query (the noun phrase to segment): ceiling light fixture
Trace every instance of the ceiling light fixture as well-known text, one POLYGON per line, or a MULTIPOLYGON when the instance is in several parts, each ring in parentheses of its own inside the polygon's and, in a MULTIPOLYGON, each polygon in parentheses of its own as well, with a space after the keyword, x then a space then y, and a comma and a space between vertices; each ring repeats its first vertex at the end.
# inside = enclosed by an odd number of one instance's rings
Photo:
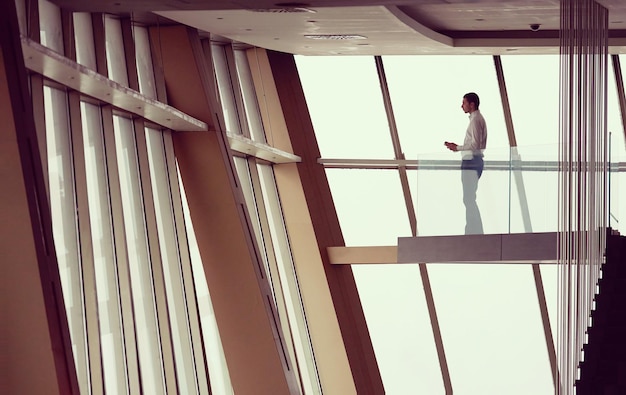
POLYGON ((305 38, 317 40, 359 40, 366 39, 368 38, 362 35, 352 34, 309 34, 304 36, 305 38))
POLYGON ((304 7, 283 7, 279 8, 275 8, 255 9, 249 9, 249 11, 263 13, 316 13, 316 11, 312 9, 304 7))

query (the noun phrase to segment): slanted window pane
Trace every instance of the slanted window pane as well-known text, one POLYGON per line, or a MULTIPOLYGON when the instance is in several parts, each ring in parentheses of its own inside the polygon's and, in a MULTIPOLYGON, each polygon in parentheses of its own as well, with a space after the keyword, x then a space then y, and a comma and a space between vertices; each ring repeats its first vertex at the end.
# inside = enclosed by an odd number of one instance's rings
POLYGON ((313 353, 309 330, 305 319, 303 303, 301 297, 299 285, 286 231, 281 207, 272 166, 258 164, 257 166, 263 196, 256 199, 263 199, 266 209, 266 213, 271 235, 268 237, 271 241, 275 254, 278 271, 279 281, 275 281, 281 284, 288 323, 290 327, 290 339, 284 341, 293 341, 293 351, 297 360, 301 382, 306 394, 315 394, 321 391, 321 386, 313 353))
POLYGON ((130 119, 114 116, 115 139, 123 207, 125 231, 126 236, 137 338, 143 392, 153 394, 164 394, 164 377, 161 364, 162 355, 157 320, 151 262, 149 257, 144 214, 133 126, 130 119))
POLYGON ((156 91, 153 66, 150 48, 150 42, 147 28, 139 26, 133 26, 133 31, 135 42, 136 58, 140 92, 150 98, 156 98, 156 91))
POLYGON ((112 80, 124 86, 128 86, 128 76, 126 66, 126 59, 124 49, 121 24, 120 20, 114 17, 107 15, 105 19, 106 45, 106 53, 108 73, 108 77, 112 80))
POLYGON ((102 360, 105 389, 109 392, 122 394, 127 392, 126 379, 125 346, 122 332, 119 287, 117 261, 114 251, 109 199, 109 190, 107 174, 105 166, 106 162, 102 129, 100 108, 92 104, 81 102, 81 110, 85 156, 85 165, 87 177, 87 188, 93 252, 93 260, 96 277, 96 292, 98 304, 98 317, 101 339, 102 360))
POLYGON ((181 263, 176 235, 169 184, 167 177, 168 172, 166 167, 164 147, 161 132, 157 130, 145 128, 150 166, 150 175, 152 183, 160 250, 163 264, 163 269, 170 321, 179 389, 180 393, 191 394, 197 393, 196 382, 196 367, 194 362, 188 325, 189 320, 186 299, 183 286, 183 279, 181 263))
POLYGON ((226 131, 231 133, 242 134, 239 121, 233 88, 231 81, 229 68, 224 46, 218 45, 212 45, 212 59, 214 64, 218 87, 225 123, 226 131))
POLYGON ((28 38, 27 25, 26 6, 25 1, 27 0, 16 0, 16 12, 18 17, 19 29, 21 35, 28 38))
POLYGON ((60 8, 58 6, 47 0, 38 0, 39 2, 40 36, 41 44, 61 54, 64 54, 63 38, 63 34, 60 8))
POLYGON ((78 63, 93 70, 97 70, 94 39, 93 34, 92 22, 90 13, 80 13, 73 13, 74 29, 74 34, 76 49, 76 57, 78 63))
POLYGON ((79 254, 76 213, 75 190, 73 175, 71 143, 68 119, 67 96, 66 92, 44 86, 44 103, 45 109, 49 188, 53 228, 53 234, 65 304, 80 389, 86 394, 90 385, 89 380, 86 341, 86 327, 84 311, 83 286, 81 259, 79 254))
POLYGON ((244 106, 251 137, 253 140, 264 143, 268 140, 271 144, 272 139, 269 135, 266 139, 260 114, 249 64, 246 51, 240 50, 235 50, 234 54, 243 101, 244 106))

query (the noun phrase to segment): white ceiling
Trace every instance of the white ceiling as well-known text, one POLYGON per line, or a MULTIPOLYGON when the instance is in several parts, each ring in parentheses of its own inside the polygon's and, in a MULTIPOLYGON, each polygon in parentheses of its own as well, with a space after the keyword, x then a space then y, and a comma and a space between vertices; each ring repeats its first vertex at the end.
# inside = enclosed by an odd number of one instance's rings
MULTIPOLYGON (((559 41, 560 0, 476 0, 472 1, 452 0, 415 0, 411 1, 359 0, 315 0, 304 3, 280 3, 264 0, 249 1, 244 3, 226 0, 133 0, 129 1, 103 0, 52 0, 63 7, 83 11, 103 11, 121 13, 154 12, 169 19, 195 27, 216 37, 288 53, 311 55, 467 54, 558 53, 559 41), (366 38, 318 40, 305 37, 312 34, 337 35, 359 35, 366 38), (539 25, 538 32, 531 29, 533 24, 539 25)), ((626 0, 602 0, 602 4, 609 9, 610 44, 612 53, 626 53, 626 0)))

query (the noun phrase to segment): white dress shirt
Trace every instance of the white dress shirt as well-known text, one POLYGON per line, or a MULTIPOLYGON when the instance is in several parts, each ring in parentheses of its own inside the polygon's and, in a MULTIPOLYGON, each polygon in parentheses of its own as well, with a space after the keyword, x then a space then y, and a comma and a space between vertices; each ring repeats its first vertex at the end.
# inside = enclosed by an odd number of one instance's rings
POLYGON ((457 145, 457 151, 461 151, 463 159, 470 159, 474 156, 483 156, 483 151, 486 147, 487 137, 487 129, 485 120, 479 110, 476 110, 469 114, 469 124, 465 136, 463 145, 457 145))

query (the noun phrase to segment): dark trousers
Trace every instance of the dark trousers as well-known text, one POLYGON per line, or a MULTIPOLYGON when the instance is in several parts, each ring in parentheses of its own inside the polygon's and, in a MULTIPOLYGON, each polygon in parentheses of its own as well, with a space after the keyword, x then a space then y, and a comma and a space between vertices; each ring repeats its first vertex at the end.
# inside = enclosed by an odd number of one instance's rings
POLYGON ((465 234, 484 234, 480 212, 476 202, 476 194, 478 186, 478 181, 483 173, 484 164, 482 156, 478 155, 474 155, 471 159, 462 160, 461 168, 463 191, 463 200, 466 210, 466 221, 465 234))

